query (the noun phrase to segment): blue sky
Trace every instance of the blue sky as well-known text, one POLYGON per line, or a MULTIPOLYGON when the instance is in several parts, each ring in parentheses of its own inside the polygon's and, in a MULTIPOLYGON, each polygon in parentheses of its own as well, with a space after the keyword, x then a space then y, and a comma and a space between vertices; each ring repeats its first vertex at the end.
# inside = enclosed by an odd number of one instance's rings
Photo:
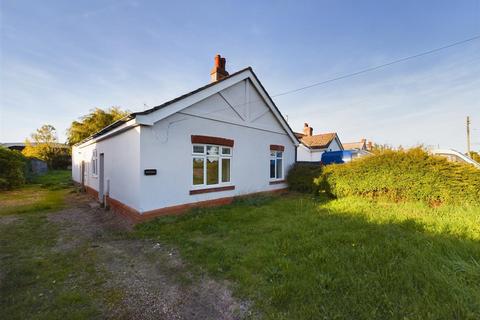
MULTIPOLYGON (((22 141, 45 122, 57 127, 60 140, 65 140, 65 131, 71 122, 95 107, 119 106, 134 112, 151 107, 208 83, 214 55, 218 52, 227 58, 227 70, 232 72, 248 66, 252 67, 270 94, 275 94, 438 47, 480 34, 480 1, 270 1, 191 1, 15 1, 3 0, 1 4, 1 65, 0 142, 22 141)), ((409 146, 420 143, 466 150, 465 117, 471 115, 474 128, 480 129, 480 40, 472 42, 373 72, 274 99, 294 130, 301 130, 304 122, 309 122, 316 133, 336 131, 344 142, 357 141, 364 137, 379 143, 409 146)), ((480 143, 480 130, 473 130, 473 143, 480 143)))

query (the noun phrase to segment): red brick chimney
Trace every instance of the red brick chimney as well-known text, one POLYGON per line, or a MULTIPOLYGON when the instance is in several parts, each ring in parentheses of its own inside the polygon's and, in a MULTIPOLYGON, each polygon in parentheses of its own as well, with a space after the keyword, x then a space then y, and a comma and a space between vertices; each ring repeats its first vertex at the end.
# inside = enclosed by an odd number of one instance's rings
POLYGON ((211 82, 215 82, 224 78, 229 75, 225 68, 226 63, 226 59, 221 57, 218 53, 214 59, 215 63, 213 68, 211 71, 211 82))
POLYGON ((303 134, 306 136, 312 136, 313 134, 313 128, 311 127, 309 127, 308 123, 304 123, 303 134))

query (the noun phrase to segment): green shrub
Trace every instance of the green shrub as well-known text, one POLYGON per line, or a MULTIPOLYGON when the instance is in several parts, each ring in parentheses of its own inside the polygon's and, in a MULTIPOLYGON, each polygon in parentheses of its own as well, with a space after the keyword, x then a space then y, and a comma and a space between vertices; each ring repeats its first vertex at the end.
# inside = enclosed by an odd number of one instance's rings
POLYGON ((287 179, 288 185, 290 190, 295 191, 306 193, 315 193, 319 190, 317 186, 314 182, 314 179, 320 177, 322 172, 322 168, 319 164, 305 163, 296 163, 289 171, 287 175, 287 179))
POLYGON ((347 164, 325 166, 323 176, 315 181, 318 187, 333 196, 340 197, 355 195, 371 198, 380 197, 395 201, 414 200, 424 201, 432 205, 437 205, 445 203, 457 204, 474 203, 480 203, 480 170, 466 164, 448 162, 446 159, 429 155, 420 148, 404 151, 394 151, 388 150, 376 155, 359 159, 347 164))
POLYGON ((6 148, 0 147, 0 189, 10 189, 21 185, 25 183, 26 172, 27 168, 26 164, 27 160, 21 153, 17 151, 13 151, 6 148))

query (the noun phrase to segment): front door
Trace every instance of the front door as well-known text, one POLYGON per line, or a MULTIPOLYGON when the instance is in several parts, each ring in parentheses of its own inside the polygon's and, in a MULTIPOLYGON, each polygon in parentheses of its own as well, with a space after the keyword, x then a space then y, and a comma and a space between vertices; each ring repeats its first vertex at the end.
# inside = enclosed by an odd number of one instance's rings
POLYGON ((98 191, 99 196, 99 200, 103 205, 104 201, 104 154, 102 153, 100 153, 99 164, 99 193, 98 191))

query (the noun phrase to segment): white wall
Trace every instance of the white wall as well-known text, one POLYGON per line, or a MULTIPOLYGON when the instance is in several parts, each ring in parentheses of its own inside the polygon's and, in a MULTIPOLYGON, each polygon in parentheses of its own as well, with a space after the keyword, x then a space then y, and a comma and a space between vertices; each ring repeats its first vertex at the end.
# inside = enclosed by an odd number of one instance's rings
POLYGON ((264 103, 260 101, 254 88, 247 82, 243 81, 222 93, 224 98, 216 94, 184 110, 158 122, 152 127, 141 126, 141 187, 141 211, 143 212, 159 208, 194 202, 284 188, 286 184, 269 185, 270 144, 285 145, 284 158, 284 178, 290 166, 295 162, 295 145, 264 103), (235 185, 235 190, 193 195, 188 194, 192 187, 192 150, 191 135, 202 135, 220 137, 234 140, 233 155, 231 162, 231 185, 235 185), (143 176, 143 169, 157 169, 157 176, 143 176), (256 103, 247 107, 244 100, 246 96, 256 103))
POLYGON ((142 119, 148 124, 149 120, 155 124, 139 126, 99 142, 75 147, 73 151, 72 173, 74 180, 79 182, 80 163, 83 158, 87 164, 87 185, 98 191, 98 178, 92 177, 90 165, 92 150, 96 147, 98 155, 105 153, 105 188, 110 180, 110 196, 140 212, 144 212, 171 206, 201 201, 285 188, 285 183, 270 185, 270 144, 281 145, 285 147, 283 162, 283 177, 285 177, 289 168, 295 161, 295 144, 258 93, 250 80, 245 79, 197 103, 159 121, 152 120, 160 110, 148 115, 142 115, 142 119), (220 137, 234 140, 233 154, 231 162, 231 185, 235 186, 235 190, 190 195, 189 191, 193 189, 192 182, 192 150, 191 135, 200 135, 220 137), (144 169, 156 169, 158 174, 150 176, 144 175, 144 169))
POLYGON ((338 151, 342 150, 339 144, 335 138, 329 145, 327 148, 323 149, 310 149, 305 146, 306 145, 301 144, 299 145, 297 153, 297 161, 299 161, 316 162, 321 161, 321 157, 324 152, 327 151, 338 151))
POLYGON ((326 150, 327 151, 341 151, 342 149, 337 141, 337 139, 334 139, 330 144, 326 150))
POLYGON ((316 162, 321 161, 321 155, 323 154, 324 150, 325 149, 310 149, 305 146, 301 143, 298 148, 297 155, 297 161, 299 161, 316 162))
POLYGON ((109 195, 114 199, 118 200, 139 211, 140 206, 140 126, 129 130, 114 136, 108 139, 93 143, 88 142, 82 145, 73 148, 72 153, 72 176, 75 181, 80 182, 81 161, 84 160, 86 165, 86 177, 85 184, 90 187, 98 191, 99 187, 99 182, 97 177, 92 174, 91 162, 93 149, 97 149, 97 155, 100 160, 100 154, 104 153, 104 174, 105 178, 104 187, 106 193, 109 184, 109 195))

